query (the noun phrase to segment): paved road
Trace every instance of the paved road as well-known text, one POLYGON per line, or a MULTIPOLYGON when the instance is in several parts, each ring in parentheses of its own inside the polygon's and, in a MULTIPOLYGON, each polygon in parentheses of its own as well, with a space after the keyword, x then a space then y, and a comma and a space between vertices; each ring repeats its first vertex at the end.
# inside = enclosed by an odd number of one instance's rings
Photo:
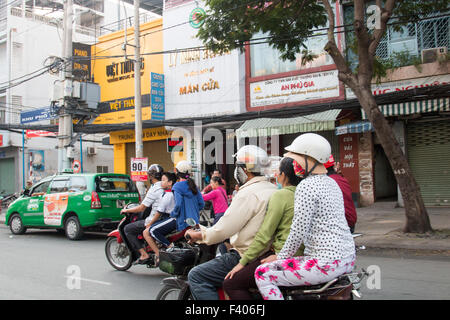
MULTIPOLYGON (((113 269, 106 260, 104 252, 105 234, 88 234, 83 241, 69 241, 62 235, 53 230, 28 230, 26 234, 19 236, 11 235, 6 226, 0 224, 0 299, 86 299, 90 300, 129 299, 137 300, 144 299, 154 300, 160 288, 160 282, 166 275, 158 270, 149 269, 144 266, 135 266, 126 272, 120 272, 113 269), (78 282, 72 280, 71 275, 79 275, 82 280, 78 282)), ((426 257, 404 256, 396 254, 388 255, 378 252, 366 252, 359 255, 358 266, 378 266, 381 276, 379 284, 373 277, 362 285, 363 299, 375 300, 384 299, 450 299, 450 258, 432 256, 426 257), (380 289, 375 288, 380 284, 380 289)))

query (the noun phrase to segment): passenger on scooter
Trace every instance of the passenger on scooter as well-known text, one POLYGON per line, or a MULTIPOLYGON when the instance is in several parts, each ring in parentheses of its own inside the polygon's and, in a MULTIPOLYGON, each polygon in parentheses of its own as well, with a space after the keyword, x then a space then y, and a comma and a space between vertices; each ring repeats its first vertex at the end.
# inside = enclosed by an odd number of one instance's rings
POLYGON ((221 287, 225 277, 239 261, 249 247, 264 219, 268 201, 277 188, 262 175, 263 169, 267 167, 270 162, 266 152, 262 149, 253 145, 243 146, 235 155, 236 163, 234 177, 241 186, 233 201, 224 214, 213 227, 207 228, 200 226, 201 231, 188 230, 185 234, 190 236, 192 240, 210 245, 220 243, 229 238, 232 247, 230 251, 195 267, 188 274, 189 285, 193 298, 199 300, 218 300, 217 288, 221 287))
POLYGON ((326 175, 327 172, 323 164, 329 159, 331 152, 331 147, 328 141, 319 135, 311 133, 306 133, 296 138, 290 146, 286 147, 288 152, 285 156, 293 158, 293 165, 296 175, 303 179, 296 188, 294 204, 294 215, 289 235, 280 252, 263 260, 261 265, 255 271, 255 280, 261 294, 264 299, 282 300, 284 298, 278 286, 290 286, 313 285, 327 282, 345 273, 352 271, 355 261, 355 245, 346 220, 342 193, 336 182, 326 175), (305 248, 303 256, 294 256, 303 242, 305 248))
POLYGON ((340 188, 343 194, 346 219, 352 233, 354 232, 355 226, 357 219, 357 214, 355 206, 352 197, 352 190, 349 182, 343 175, 339 174, 335 171, 335 161, 333 155, 331 155, 328 161, 324 165, 327 170, 327 175, 331 178, 336 181, 340 188))
POLYGON ((190 218, 194 219, 197 224, 199 223, 199 213, 205 204, 201 193, 194 181, 190 176, 192 173, 192 166, 190 162, 183 160, 176 165, 176 174, 179 180, 173 187, 172 190, 174 194, 175 202, 175 206, 170 216, 176 219, 176 228, 179 232, 185 229, 189 226, 186 222, 186 219, 190 218))
MULTIPOLYGON (((274 193, 270 198, 264 220, 253 241, 242 257, 239 262, 227 275, 223 284, 223 288, 231 300, 251 300, 252 296, 248 289, 257 287, 255 282, 254 273, 257 267, 261 264, 261 260, 270 255, 278 253, 282 248, 289 234, 290 229, 294 212, 294 195, 296 187, 302 179, 296 176, 292 166, 293 158, 283 158, 280 163, 278 176, 275 177, 277 182, 282 188, 274 193), (264 253, 269 246, 270 250, 264 253)), ((296 252, 296 256, 303 255, 303 247, 296 252)))
POLYGON ((148 179, 152 185, 148 191, 145 198, 139 206, 129 209, 122 209, 120 214, 127 213, 140 213, 146 210, 151 210, 150 215, 144 219, 146 220, 138 220, 125 226, 124 231, 134 250, 138 250, 141 255, 139 259, 134 263, 141 264, 146 264, 149 260, 150 257, 146 251, 143 242, 138 238, 150 223, 157 211, 159 201, 164 194, 164 190, 161 185, 162 174, 164 171, 160 165, 156 164, 152 164, 148 170, 148 179))
POLYGON ((175 199, 172 190, 172 186, 177 182, 177 178, 175 174, 170 172, 164 172, 161 181, 161 185, 165 192, 159 203, 156 213, 144 231, 143 236, 149 246, 151 247, 155 254, 155 266, 158 266, 159 260, 159 249, 155 241, 156 240, 167 247, 171 244, 170 243, 165 236, 176 229, 176 219, 171 217, 170 214, 173 210, 175 206, 175 199))

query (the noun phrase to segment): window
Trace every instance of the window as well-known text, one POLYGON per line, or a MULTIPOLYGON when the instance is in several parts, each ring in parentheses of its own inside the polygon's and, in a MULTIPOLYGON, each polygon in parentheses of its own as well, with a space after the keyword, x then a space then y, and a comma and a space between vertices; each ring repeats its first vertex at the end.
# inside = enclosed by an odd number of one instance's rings
POLYGON ((97 166, 97 173, 108 173, 108 166, 97 166))
POLYGON ((68 184, 69 180, 67 179, 62 179, 60 180, 53 180, 52 185, 51 183, 50 193, 54 193, 67 192, 68 190, 68 184))
POLYGON ((75 176, 70 178, 69 189, 69 191, 75 192, 79 191, 83 191, 87 189, 87 185, 86 180, 84 177, 79 177, 75 176))
POLYGON ((34 187, 31 193, 31 195, 35 195, 44 194, 46 193, 50 184, 50 181, 48 181, 41 183, 34 187))
POLYGON ((97 176, 95 182, 96 180, 97 191, 100 192, 136 192, 136 188, 134 184, 128 177, 106 176, 97 176))

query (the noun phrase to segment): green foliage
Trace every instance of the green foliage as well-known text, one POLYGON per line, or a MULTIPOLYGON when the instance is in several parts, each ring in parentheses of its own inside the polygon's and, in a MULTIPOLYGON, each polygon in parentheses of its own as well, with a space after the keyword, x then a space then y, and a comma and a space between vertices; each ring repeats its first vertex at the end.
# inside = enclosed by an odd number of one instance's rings
MULTIPOLYGON (((314 29, 327 27, 328 17, 321 1, 313 0, 281 0, 265 1, 243 0, 238 1, 232 0, 206 0, 207 9, 203 24, 198 33, 197 37, 202 40, 207 48, 220 53, 238 48, 243 52, 245 43, 251 40, 256 33, 261 32, 269 35, 265 41, 281 52, 281 59, 294 61, 298 53, 307 48, 306 41, 313 33, 314 29)), ((398 21, 402 23, 419 21, 422 17, 434 12, 447 11, 449 0, 397 0, 393 15, 398 17, 398 21)), ((387 0, 382 0, 383 7, 387 0)))
POLYGON ((302 48, 306 49, 305 41, 313 34, 314 29, 325 26, 327 22, 327 16, 323 7, 315 0, 290 1, 276 0, 271 2, 246 0, 237 1, 233 0, 205 0, 208 7, 206 20, 198 32, 198 36, 210 50, 221 52, 238 48, 243 52, 245 42, 250 41, 253 35, 261 31, 270 35, 266 40, 273 47, 277 49, 282 53, 281 58, 284 60, 288 59, 294 62, 297 53, 301 52, 302 48))

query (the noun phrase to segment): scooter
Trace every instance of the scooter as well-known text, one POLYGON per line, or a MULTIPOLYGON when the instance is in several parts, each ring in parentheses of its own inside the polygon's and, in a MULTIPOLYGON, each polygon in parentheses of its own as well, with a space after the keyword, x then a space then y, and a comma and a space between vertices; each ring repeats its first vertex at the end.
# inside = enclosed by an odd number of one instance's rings
MULTIPOLYGON (((139 219, 139 213, 125 213, 123 218, 119 223, 117 229, 109 233, 105 245, 105 251, 108 262, 116 269, 120 271, 127 271, 140 256, 139 252, 133 249, 124 231, 126 225, 136 221, 139 219)), ((189 227, 181 231, 175 232, 168 235, 167 238, 170 242, 175 244, 175 246, 179 246, 181 242, 186 242, 184 237, 185 232, 191 227, 189 227)), ((155 261, 155 254, 145 241, 142 236, 137 237, 144 242, 146 251, 150 257, 146 266, 149 268, 156 268, 155 261)), ((133 203, 126 206, 127 209, 138 206, 138 204, 133 203)))
MULTIPOLYGON (((360 272, 350 273, 342 275, 326 283, 310 286, 284 287, 279 288, 286 300, 353 300, 355 296, 359 298, 361 297, 359 290, 361 286, 361 282, 368 274, 362 267, 360 272)), ((188 271, 197 265, 214 258, 217 245, 210 246, 185 243, 185 250, 180 252, 177 260, 181 261, 190 259, 179 258, 181 254, 187 256, 194 256, 195 258, 191 259, 192 264, 184 269, 178 268, 178 270, 184 270, 179 274, 173 273, 174 277, 169 277, 162 280, 163 287, 157 295, 156 300, 167 300, 171 298, 178 300, 191 300, 193 299, 187 279, 188 271)), ((263 300, 257 288, 250 288, 249 291, 255 300, 263 300)), ((227 296, 222 288, 217 288, 217 292, 220 300, 226 300, 227 296)), ((165 259, 161 252, 160 257, 161 264, 165 259)), ((170 255, 166 260, 171 260, 170 255)), ((189 235, 185 235, 188 241, 189 235)), ((185 221, 189 224, 192 221, 185 221)), ((361 247, 357 249, 365 249, 361 247)), ((176 270, 177 268, 171 268, 176 270)))

